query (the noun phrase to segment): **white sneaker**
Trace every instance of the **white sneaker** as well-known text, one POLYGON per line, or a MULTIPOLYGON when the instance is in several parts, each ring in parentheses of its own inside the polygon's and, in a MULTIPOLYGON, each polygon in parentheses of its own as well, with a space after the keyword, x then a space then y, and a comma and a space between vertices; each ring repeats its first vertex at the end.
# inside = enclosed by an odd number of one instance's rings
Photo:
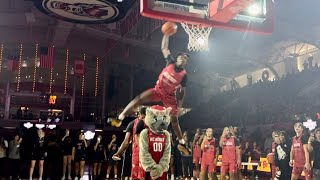
POLYGON ((41 178, 40 176, 38 180, 42 180, 42 176, 41 178))
POLYGON ((83 178, 81 176, 79 180, 82 180, 83 178))
POLYGON ((74 180, 78 180, 78 177, 75 177, 74 180))
POLYGON ((32 177, 30 177, 29 180, 32 180, 32 177))
POLYGON ((64 175, 61 179, 61 180, 65 180, 65 176, 64 175))
POLYGON ((172 174, 171 176, 171 180, 174 180, 174 175, 172 174))

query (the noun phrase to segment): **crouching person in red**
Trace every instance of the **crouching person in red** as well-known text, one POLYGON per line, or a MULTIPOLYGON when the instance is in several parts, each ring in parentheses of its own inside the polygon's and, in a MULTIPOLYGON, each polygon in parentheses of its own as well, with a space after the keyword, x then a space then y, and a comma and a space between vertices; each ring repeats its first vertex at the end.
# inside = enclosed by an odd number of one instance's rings
POLYGON ((170 135, 167 129, 170 122, 170 115, 171 107, 167 108, 155 105, 146 109, 145 124, 147 128, 141 131, 139 139, 139 159, 143 169, 145 170, 145 180, 167 180, 167 172, 169 168, 170 159, 171 155, 171 148, 170 135))
POLYGON ((226 173, 229 173, 230 178, 228 179, 232 180, 236 180, 238 178, 235 176, 238 169, 238 166, 241 166, 240 150, 239 143, 238 139, 233 136, 232 137, 228 127, 225 127, 223 131, 222 135, 220 139, 219 144, 222 149, 222 155, 221 174, 221 178, 222 180, 226 180, 226 173))

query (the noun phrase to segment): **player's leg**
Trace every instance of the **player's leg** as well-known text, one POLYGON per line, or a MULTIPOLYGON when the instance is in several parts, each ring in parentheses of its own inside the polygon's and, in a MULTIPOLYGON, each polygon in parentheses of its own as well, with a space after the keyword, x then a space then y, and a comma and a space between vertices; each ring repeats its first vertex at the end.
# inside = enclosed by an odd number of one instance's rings
POLYGON ((170 113, 171 119, 171 124, 174 131, 179 140, 180 143, 184 144, 183 141, 183 134, 180 127, 178 117, 178 110, 177 103, 175 97, 169 96, 164 96, 160 98, 162 98, 162 101, 165 107, 171 107, 172 109, 170 113))
POLYGON ((180 127, 178 117, 174 115, 171 115, 171 124, 174 131, 179 140, 179 141, 181 144, 180 140, 184 139, 183 138, 183 134, 180 127))
POLYGON ((153 102, 153 96, 155 96, 154 91, 156 91, 152 88, 153 89, 149 89, 143 92, 134 98, 125 108, 121 113, 118 118, 119 120, 123 120, 124 119, 126 115, 131 113, 133 109, 140 105, 151 102, 153 102))

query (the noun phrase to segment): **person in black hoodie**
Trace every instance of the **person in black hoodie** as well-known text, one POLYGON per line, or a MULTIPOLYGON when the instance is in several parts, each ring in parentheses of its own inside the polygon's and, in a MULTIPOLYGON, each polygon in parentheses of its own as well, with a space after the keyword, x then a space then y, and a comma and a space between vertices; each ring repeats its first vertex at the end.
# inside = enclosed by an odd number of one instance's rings
POLYGON ((275 163, 277 171, 276 170, 276 175, 275 180, 286 180, 291 179, 291 176, 292 168, 289 166, 288 165, 290 161, 290 155, 291 145, 291 141, 287 139, 286 133, 285 131, 281 131, 280 130, 279 135, 275 135, 274 139, 277 144, 275 148, 275 163))

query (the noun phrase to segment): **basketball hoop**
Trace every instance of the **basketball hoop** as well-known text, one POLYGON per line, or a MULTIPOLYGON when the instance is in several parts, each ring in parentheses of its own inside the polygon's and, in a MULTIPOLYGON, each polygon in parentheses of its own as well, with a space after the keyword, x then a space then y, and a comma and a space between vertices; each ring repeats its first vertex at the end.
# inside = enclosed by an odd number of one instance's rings
POLYGON ((208 51, 209 49, 208 44, 208 40, 212 27, 204 27, 198 24, 193 24, 181 23, 181 25, 189 36, 188 49, 190 51, 208 51))

